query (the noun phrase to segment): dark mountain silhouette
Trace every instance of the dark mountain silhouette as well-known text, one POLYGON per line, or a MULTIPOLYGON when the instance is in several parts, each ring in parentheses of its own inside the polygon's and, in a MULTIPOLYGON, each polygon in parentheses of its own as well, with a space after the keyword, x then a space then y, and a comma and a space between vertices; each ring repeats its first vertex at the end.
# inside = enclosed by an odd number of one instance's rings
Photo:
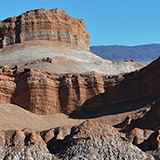
POLYGON ((154 60, 160 56, 160 44, 149 44, 151 45, 146 45, 132 46, 134 47, 128 46, 121 46, 117 45, 109 46, 91 46, 90 48, 91 52, 92 52, 101 57, 105 59, 107 59, 113 61, 118 61, 127 60, 127 59, 139 62, 145 64, 147 64, 154 60))

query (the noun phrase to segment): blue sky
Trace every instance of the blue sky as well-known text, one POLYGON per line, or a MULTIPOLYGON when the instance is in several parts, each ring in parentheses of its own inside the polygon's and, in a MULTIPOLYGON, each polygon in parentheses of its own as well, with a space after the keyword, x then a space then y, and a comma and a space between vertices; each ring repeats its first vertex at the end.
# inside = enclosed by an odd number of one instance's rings
POLYGON ((96 1, 90 0, 79 0, 81 1, 75 0, 29 0, 25 1, 19 0, 1 0, 0 11, 0 20, 4 20, 6 18, 19 15, 24 12, 30 10, 41 8, 50 9, 58 8, 66 11, 67 14, 75 18, 84 19, 86 25, 86 29, 90 36, 90 46, 97 45, 126 45, 131 46, 145 44, 160 43, 160 0, 94 0, 96 1))

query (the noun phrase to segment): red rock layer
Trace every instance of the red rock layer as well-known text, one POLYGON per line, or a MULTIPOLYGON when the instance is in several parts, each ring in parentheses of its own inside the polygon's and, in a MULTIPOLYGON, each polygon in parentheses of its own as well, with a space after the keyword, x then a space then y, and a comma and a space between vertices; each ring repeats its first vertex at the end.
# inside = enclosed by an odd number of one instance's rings
POLYGON ((113 88, 113 86, 108 87, 107 90, 107 91, 104 96, 105 96, 105 104, 110 104, 128 101, 142 98, 147 99, 154 97, 160 96, 160 58, 158 58, 158 59, 146 67, 145 67, 139 71, 127 74, 123 77, 126 77, 120 82, 122 83, 116 84, 113 88))
MULTIPOLYGON (((121 80, 116 76, 111 77, 103 74, 99 74, 94 72, 82 74, 52 74, 33 69, 19 70, 14 70, 2 68, 0 71, 0 87, 1 103, 11 103, 16 104, 34 113, 39 114, 49 114, 59 112, 66 113, 68 114, 80 108, 88 105, 92 106, 92 111, 99 109, 103 107, 103 101, 101 93, 104 93, 107 86, 112 85, 116 83, 121 80), (85 102, 90 99, 92 99, 91 104, 85 104, 85 102), (100 94, 96 99, 92 98, 94 97, 100 94)), ((123 79, 123 75, 121 78, 123 79)))
POLYGON ((0 21, 0 48, 2 48, 8 45, 16 43, 21 43, 25 41, 34 40, 43 40, 58 41, 65 42, 78 45, 88 50, 89 50, 89 38, 90 38, 85 29, 85 25, 83 20, 75 19, 69 16, 65 13, 65 11, 57 9, 48 10, 42 9, 37 9, 39 10, 35 10, 29 11, 17 17, 15 17, 9 18, 3 21, 0 21))
POLYGON ((139 99, 147 99, 159 96, 160 86, 159 80, 160 75, 159 64, 160 58, 147 67, 138 72, 132 73, 126 75, 110 76, 93 72, 81 74, 52 74, 32 69, 28 69, 20 71, 19 69, 12 70, 4 68, 0 69, 0 86, 1 88, 0 93, 0 97, 1 103, 13 103, 18 105, 34 113, 39 114, 49 114, 57 112, 60 112, 68 114, 74 111, 78 111, 74 113, 92 112, 100 109, 110 104, 127 101, 139 99))

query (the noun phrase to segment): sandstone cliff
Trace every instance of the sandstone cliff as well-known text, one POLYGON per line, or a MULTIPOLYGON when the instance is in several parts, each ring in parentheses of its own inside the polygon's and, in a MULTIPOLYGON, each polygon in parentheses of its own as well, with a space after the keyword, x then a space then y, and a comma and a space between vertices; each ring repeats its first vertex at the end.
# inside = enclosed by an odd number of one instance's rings
POLYGON ((144 66, 132 61, 118 62, 118 63, 103 59, 99 57, 88 51, 89 49, 89 35, 86 33, 85 28, 84 21, 82 20, 75 19, 67 15, 64 11, 57 9, 48 10, 42 9, 35 10, 29 11, 17 17, 12 17, 0 22, 0 66, 4 66, 13 67, 16 65, 22 68, 33 68, 53 73, 82 73, 94 71, 99 73, 110 74, 115 75, 113 74, 127 73, 139 69, 144 66), (51 61, 45 61, 48 57, 51 61))
MULTIPOLYGON (((110 85, 114 85, 123 79, 123 75, 115 76, 111 77, 103 74, 99 74, 94 72, 81 74, 52 74, 32 69, 27 69, 23 70, 17 69, 12 69, 2 68, 0 71, 0 78, 1 76, 0 84, 1 88, 0 95, 0 99, 1 103, 11 103, 16 104, 34 113, 39 114, 49 114, 59 112, 66 113, 68 114, 82 106, 86 100, 90 99, 97 95, 105 92, 106 87, 110 85)), ((103 99, 100 95, 95 101, 96 102, 98 101, 99 103, 93 103, 88 105, 92 105, 92 111, 98 108, 103 108, 103 99)))
MULTIPOLYGON (((16 104, 34 113, 39 114, 49 114, 59 112, 65 113, 69 114, 76 110, 78 114, 86 112, 92 112, 100 109, 104 107, 108 108, 112 104, 142 99, 150 99, 159 96, 159 79, 155 77, 160 74, 158 68, 159 63, 159 59, 158 59, 147 67, 138 72, 128 74, 128 75, 121 74, 116 76, 111 76, 97 73, 93 72, 80 74, 53 74, 33 69, 27 69, 23 70, 15 68, 11 69, 4 68, 0 69, 1 77, 0 83, 1 85, 1 92, 0 97, 1 103, 11 103, 16 104), (154 74, 150 76, 151 72, 154 74), (152 85, 149 83, 152 82, 152 85)), ((123 108, 117 107, 117 112, 123 108)), ((129 110, 133 110, 133 108, 128 108, 129 110)))
POLYGON ((159 83, 160 71, 160 58, 148 66, 140 70, 135 70, 144 67, 137 63, 130 61, 121 62, 117 63, 102 59, 86 50, 89 46, 89 37, 85 30, 84 23, 82 20, 77 20, 67 16, 65 12, 57 9, 48 11, 43 9, 31 11, 25 13, 20 16, 7 19, 0 23, 0 39, 1 47, 5 47, 0 50, 0 115, 2 128, 16 128, 20 130, 0 131, 0 158, 3 159, 69 159, 101 159, 102 156, 105 159, 154 159, 147 153, 151 153, 155 159, 160 158, 160 144, 159 137, 160 133, 159 128, 159 107, 160 87, 159 83), (114 127, 96 122, 101 121, 108 124, 113 124, 120 129, 123 133, 119 133, 114 127), (36 128, 37 132, 27 129, 22 130, 22 126, 36 128), (85 119, 93 118, 97 121, 86 121, 78 125, 85 119), (131 73, 124 74, 131 71, 136 71, 131 73), (153 120, 153 124, 148 124, 153 120), (54 126, 59 128, 51 128, 54 126), (47 129, 42 131, 40 129, 47 129))
POLYGON ((86 31, 84 21, 82 20, 75 19, 69 16, 65 13, 65 11, 57 9, 48 10, 42 9, 37 9, 39 10, 34 10, 26 12, 19 16, 6 19, 5 20, 0 22, 0 47, 4 47, 11 44, 17 43, 21 43, 26 41, 35 40, 42 40, 59 41, 78 45, 85 49, 89 50, 89 36, 86 31))

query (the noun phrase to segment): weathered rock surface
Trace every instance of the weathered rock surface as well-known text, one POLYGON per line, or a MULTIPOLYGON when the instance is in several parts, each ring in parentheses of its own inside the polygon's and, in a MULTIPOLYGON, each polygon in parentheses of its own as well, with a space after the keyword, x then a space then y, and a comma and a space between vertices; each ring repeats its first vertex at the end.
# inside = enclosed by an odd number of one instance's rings
POLYGON ((137 145, 138 145, 145 141, 154 131, 145 129, 144 130, 139 128, 134 128, 134 129, 127 133, 126 136, 132 143, 132 144, 137 145))
POLYGON ((131 139, 133 138, 132 142, 133 144, 138 146, 139 148, 147 153, 153 154, 151 155, 157 160, 159 160, 160 158, 160 130, 154 131, 156 132, 149 130, 144 130, 136 128, 134 129, 128 134, 127 135, 128 138, 131 139))
POLYGON ((121 137, 117 130, 111 126, 106 125, 102 124, 92 121, 85 121, 85 122, 78 126, 74 128, 72 128, 71 134, 67 136, 65 138, 60 151, 57 155, 61 158, 66 159, 74 159, 76 160, 77 158, 82 159, 116 159, 114 160, 123 159, 148 159, 153 159, 152 156, 146 154, 136 147, 131 144, 128 140, 123 137, 121 137))
POLYGON ((113 159, 117 160, 122 159, 138 160, 140 159, 144 160, 149 159, 154 159, 151 155, 145 153, 135 146, 128 140, 121 136, 119 132, 114 128, 112 126, 106 125, 92 121, 84 121, 81 125, 73 127, 70 133, 70 127, 50 129, 50 130, 40 132, 39 134, 35 132, 30 129, 19 130, 15 131, 14 130, 6 131, 1 131, 0 134, 0 145, 1 143, 0 158, 3 159, 41 159, 39 160, 45 159, 49 160, 64 159, 113 159))
POLYGON ((57 9, 48 10, 42 9, 35 10, 29 11, 17 17, 12 17, 0 22, 0 66, 4 66, 13 67, 16 65, 22 68, 33 68, 53 73, 82 73, 94 71, 99 73, 110 74, 115 75, 113 74, 127 73, 141 68, 145 66, 138 63, 130 61, 120 62, 112 62, 101 58, 88 51, 89 49, 89 36, 85 29, 84 21, 82 20, 75 19, 67 15, 64 11, 57 9))
POLYGON ((39 10, 34 10, 26 12, 19 16, 6 19, 4 21, 0 21, 0 47, 4 47, 11 44, 17 43, 21 43, 26 41, 35 40, 43 40, 58 41, 65 42, 78 45, 85 49, 89 50, 89 38, 90 38, 85 29, 85 25, 83 20, 75 19, 69 16, 65 13, 65 11, 57 9, 48 10, 42 9, 37 9, 39 10))
POLYGON ((114 86, 111 86, 107 88, 107 92, 105 94, 105 102, 106 104, 110 104, 119 103, 127 101, 131 101, 139 99, 144 99, 144 101, 146 101, 150 98, 159 97, 160 95, 160 85, 159 81, 160 73, 160 58, 159 58, 146 67, 143 68, 139 71, 127 74, 123 77, 126 77, 118 84, 114 86))
MULTIPOLYGON (((66 113, 70 113, 83 105, 85 101, 95 96, 104 92, 106 87, 110 85, 113 85, 123 79, 123 75, 110 77, 103 74, 99 74, 94 72, 82 74, 52 74, 32 69, 21 70, 19 69, 12 69, 2 68, 0 71, 0 87, 1 85, 0 97, 1 103, 11 103, 16 104, 34 113, 39 114, 49 114, 59 112, 66 113)), ((100 103, 92 103, 92 111, 99 109, 103 107, 103 98, 100 96, 94 100, 97 101, 100 103)))
POLYGON ((159 143, 159 133, 158 129, 160 124, 159 113, 160 82, 160 58, 148 66, 140 70, 128 74, 124 74, 144 67, 141 65, 131 61, 127 61, 118 63, 104 60, 88 51, 89 45, 89 37, 86 32, 83 20, 77 20, 67 16, 65 12, 57 9, 48 11, 43 9, 31 11, 25 13, 20 16, 7 19, 0 23, 0 47, 4 47, 0 52, 0 102, 1 115, 1 119, 8 115, 9 117, 6 123, 8 128, 12 126, 19 125, 19 130, 0 131, 0 159, 56 159, 57 157, 61 159, 146 159, 153 159, 149 152, 157 159, 160 157, 159 143), (115 119, 110 117, 108 122, 115 121, 116 126, 120 128, 122 132, 121 134, 113 127, 93 121, 86 121, 80 125, 82 120, 79 115, 85 115, 85 120, 90 113, 96 116, 98 111, 103 116, 114 115, 115 119), (44 127, 46 123, 53 123, 54 116, 49 114, 58 114, 62 113, 69 114, 70 118, 63 115, 57 121, 60 127, 64 123, 64 127, 53 128, 52 125, 48 124, 44 127), (40 127, 46 130, 36 132, 30 129, 20 130, 27 118, 30 126, 36 129, 40 127), (119 118, 124 120, 124 115, 135 110, 139 111, 134 115, 129 115, 123 123, 117 124, 119 118), (22 115, 16 118, 26 117, 13 125, 16 115, 22 115), (15 104, 23 108, 21 113, 16 107, 10 104, 15 104), (10 117, 10 113, 14 110, 15 116, 10 117), (9 121, 13 121, 12 125, 8 124, 9 121), (70 117, 77 117, 75 121, 70 117), (31 111, 27 113, 24 109, 31 111), (76 124, 80 126, 71 127, 76 124), (37 122, 37 128, 35 126, 37 122))
POLYGON ((157 100, 157 101, 153 103, 149 108, 148 106, 147 112, 145 112, 140 116, 142 117, 138 117, 132 118, 130 119, 130 123, 128 123, 125 127, 124 129, 123 127, 123 132, 127 132, 135 128, 136 127, 143 129, 148 129, 153 130, 155 131, 159 129, 160 121, 160 115, 159 117, 160 109, 160 100, 157 100))
POLYGON ((21 130, 13 131, 15 130, 5 131, 1 131, 0 134, 0 148, 1 146, 0 153, 0 159, 4 159, 8 160, 17 159, 17 160, 22 159, 38 159, 43 160, 41 159, 48 160, 53 160, 57 158, 54 158, 54 155, 51 155, 48 150, 46 146, 46 144, 40 136, 29 129, 27 129, 20 131, 21 130))
MULTIPOLYGON (((16 68, 10 69, 3 67, 0 70, 1 78, 0 82, 1 86, 1 92, 0 97, 1 103, 11 103, 16 104, 34 113, 39 114, 49 114, 59 112, 66 113, 68 114, 77 111, 77 113, 92 112, 98 110, 111 104, 133 100, 140 99, 148 99, 158 97, 160 88, 159 81, 157 77, 160 73, 158 68, 159 66, 159 59, 150 65, 139 71, 140 72, 131 73, 127 75, 122 74, 114 76, 105 75, 93 72, 81 74, 53 74, 32 69, 24 69, 26 70, 16 68), (156 74, 149 76, 152 72, 153 69, 154 74, 156 69, 156 74), (151 81, 154 85, 149 85, 151 81)), ((47 59, 42 59, 46 64, 51 62, 46 62, 47 59)), ((49 61, 53 61, 50 58, 49 61)))

